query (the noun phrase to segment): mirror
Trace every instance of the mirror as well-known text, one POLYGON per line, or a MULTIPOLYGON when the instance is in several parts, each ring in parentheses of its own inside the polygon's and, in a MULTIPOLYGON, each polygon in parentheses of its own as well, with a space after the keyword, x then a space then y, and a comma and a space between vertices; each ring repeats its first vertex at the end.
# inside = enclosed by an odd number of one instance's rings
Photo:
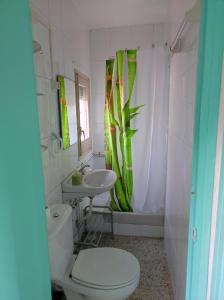
POLYGON ((67 149, 78 141, 77 129, 77 125, 76 102, 76 94, 75 83, 73 80, 66 78, 63 76, 58 76, 57 79, 59 84, 58 99, 59 104, 60 124, 60 133, 63 143, 63 149, 67 149))

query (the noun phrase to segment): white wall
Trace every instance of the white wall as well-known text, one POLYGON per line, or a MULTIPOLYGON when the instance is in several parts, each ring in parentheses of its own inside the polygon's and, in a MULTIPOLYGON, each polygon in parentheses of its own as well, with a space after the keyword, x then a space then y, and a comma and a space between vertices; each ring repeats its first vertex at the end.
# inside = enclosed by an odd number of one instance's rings
POLYGON ((161 45, 169 41, 169 37, 170 33, 168 24, 157 24, 155 25, 139 25, 111 28, 92 30, 90 33, 90 50, 91 72, 91 76, 92 82, 91 86, 92 92, 91 98, 92 106, 92 119, 93 141, 93 150, 95 153, 100 152, 104 152, 104 112, 105 90, 105 60, 115 55, 116 51, 120 49, 141 47, 141 49, 148 49, 152 47, 152 44, 161 45))
POLYGON ((45 183, 45 194, 47 203, 60 202, 62 198, 60 185, 63 180, 78 164, 77 145, 73 146, 67 150, 62 151, 55 140, 52 144, 51 137, 51 133, 59 134, 57 91, 51 87, 51 78, 55 79, 58 74, 63 75, 74 80, 74 68, 78 69, 83 73, 90 77, 89 40, 89 32, 85 27, 81 19, 77 14, 73 5, 72 0, 31 0, 32 13, 33 17, 33 33, 34 39, 38 40, 41 44, 43 49, 43 54, 35 54, 35 63, 37 79, 38 92, 46 94, 43 96, 38 96, 37 99, 39 111, 41 138, 41 143, 49 148, 46 151, 42 152, 45 183))
MULTIPOLYGON (((187 255, 188 233, 188 226, 191 177, 192 148, 193 142, 194 107, 196 78, 197 54, 198 26, 194 25, 188 31, 185 36, 186 45, 192 44, 192 48, 190 51, 174 54, 171 60, 170 75, 170 102, 169 111, 170 111, 169 120, 168 153, 167 184, 166 200, 165 223, 165 245, 175 294, 177 300, 181 300, 185 299, 186 272, 187 255)), ((193 1, 177 1, 173 0, 171 8, 173 8, 174 13, 173 17, 172 36, 175 36, 179 22, 183 16, 185 10, 191 7, 193 1)))
POLYGON ((196 2, 196 0, 170 0, 170 12, 171 30, 171 35, 172 39, 174 38, 177 32, 179 24, 181 23, 184 17, 185 13, 191 9, 196 2))

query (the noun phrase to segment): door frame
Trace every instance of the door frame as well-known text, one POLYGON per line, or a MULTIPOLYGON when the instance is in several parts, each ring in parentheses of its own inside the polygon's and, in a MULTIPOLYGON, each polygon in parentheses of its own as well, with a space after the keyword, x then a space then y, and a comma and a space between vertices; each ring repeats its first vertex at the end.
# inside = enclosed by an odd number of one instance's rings
MULTIPOLYGON (((223 202, 224 196, 224 150, 222 153, 222 159, 220 175, 220 187, 218 197, 218 204, 216 220, 215 245, 213 261, 213 266, 211 282, 211 299, 221 300, 223 299, 224 291, 224 235, 224 200, 223 202)), ((224 55, 223 57, 222 81, 221 100, 223 104, 224 101, 224 55)), ((224 145, 223 143, 222 150, 224 149, 224 145)))
POLYGON ((209 261, 210 239, 210 233, 212 217, 213 195, 216 149, 218 120, 219 112, 222 65, 224 27, 222 19, 223 7, 224 0, 201 0, 201 15, 200 38, 197 82, 196 105, 194 139, 193 156, 192 177, 190 207, 188 248, 187 275, 186 299, 191 300, 195 299, 200 300, 205 300, 207 295, 208 269, 209 261))
POLYGON ((31 19, 29 0, 9 1, 0 1, 0 21, 1 35, 0 60, 1 70, 0 74, 1 92, 0 126, 1 130, 0 180, 1 181, 0 196, 1 207, 0 212, 0 235, 1 239, 0 264, 0 280, 1 284, 0 299, 11 300, 48 300, 52 299, 51 292, 50 272, 48 254, 48 246, 44 191, 44 182, 41 157, 40 136, 38 122, 37 93, 33 57, 31 19))

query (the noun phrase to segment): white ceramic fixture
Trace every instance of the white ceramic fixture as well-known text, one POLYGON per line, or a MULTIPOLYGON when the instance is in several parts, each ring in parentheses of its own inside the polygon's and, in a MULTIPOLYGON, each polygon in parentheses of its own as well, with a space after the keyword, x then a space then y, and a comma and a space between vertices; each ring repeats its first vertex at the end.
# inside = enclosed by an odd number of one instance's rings
POLYGON ((69 205, 61 204, 57 204, 49 206, 46 211, 48 227, 49 251, 51 275, 51 280, 64 289, 67 300, 125 300, 131 295, 138 286, 140 275, 140 266, 136 257, 127 251, 115 248, 93 248, 80 251, 77 256, 73 256, 72 219, 72 210, 69 205))
POLYGON ((83 176, 82 183, 83 184, 77 185, 72 185, 72 175, 69 176, 62 184, 62 189, 63 193, 71 193, 74 198, 81 197, 93 197, 99 194, 109 191, 114 185, 116 181, 117 177, 114 171, 110 170, 102 169, 98 169, 90 172, 83 176))

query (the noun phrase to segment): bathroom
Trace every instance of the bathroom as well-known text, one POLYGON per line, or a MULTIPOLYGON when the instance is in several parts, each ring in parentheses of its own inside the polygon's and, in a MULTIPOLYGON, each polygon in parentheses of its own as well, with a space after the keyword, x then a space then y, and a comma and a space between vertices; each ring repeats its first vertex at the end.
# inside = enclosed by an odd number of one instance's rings
POLYGON ((221 117, 224 86, 221 93, 221 57, 223 53, 223 43, 217 43, 223 31, 217 24, 222 24, 223 0, 215 0, 219 3, 213 8, 211 0, 149 0, 122 0, 118 1, 84 0, 22 0, 20 4, 0 4, 0 12, 12 11, 10 21, 16 27, 11 29, 11 39, 6 39, 8 31, 4 31, 8 54, 18 44, 18 55, 10 56, 11 69, 1 78, 6 90, 10 91, 7 100, 12 98, 13 90, 10 86, 10 74, 15 73, 15 91, 24 101, 24 107, 15 106, 9 121, 6 113, 1 114, 3 137, 10 147, 6 150, 2 147, 2 196, 5 213, 0 214, 3 242, 3 248, 0 263, 5 281, 0 292, 0 300, 56 299, 131 300, 205 300, 222 299, 221 289, 215 279, 221 276, 215 269, 217 256, 221 262, 222 256, 216 249, 217 237, 222 232, 218 225, 222 215, 218 213, 219 200, 214 191, 221 191, 221 171, 223 121, 221 117), (64 285, 52 277, 53 271, 67 274, 64 265, 52 268, 52 256, 66 257, 72 253, 56 251, 58 244, 50 235, 50 222, 60 222, 60 213, 66 210, 69 215, 67 219, 70 223, 69 242, 75 256, 70 264, 85 263, 86 268, 83 272, 72 269, 64 285), (128 138, 118 138, 121 127, 118 105, 116 115, 107 103, 110 94, 116 104, 121 94, 130 100, 130 120, 126 122, 128 138), (191 200, 195 197, 196 184, 193 177, 202 173, 208 174, 207 184, 198 183, 198 191, 208 195, 206 208, 202 214, 203 203, 194 208, 191 200), (204 68, 214 73, 213 80, 218 83, 215 91, 202 90, 212 79, 205 78, 204 68), (90 191, 78 190, 88 180, 98 186, 90 191), (123 185, 126 175, 126 203, 122 197, 121 175, 123 185), (215 37, 200 24, 211 26, 218 32, 215 37), (210 60, 215 52, 219 67, 212 69, 214 63, 210 60), (197 272, 197 257, 201 258, 201 277, 197 272), (213 37, 216 48, 206 52, 213 37), (200 247, 193 251, 195 240, 201 238, 200 247), (207 129, 208 121, 212 129, 207 137, 202 131, 207 129), (199 235, 200 229, 204 227, 210 234, 199 235), (113 138, 113 130, 118 132, 115 146, 113 138), (32 43, 32 54, 24 47, 32 43), (217 99, 213 107, 209 100, 213 96, 217 99), (19 76, 27 69, 32 76, 27 75, 19 76), (33 269, 37 279, 29 278, 33 269), (126 174, 121 164, 128 164, 126 174), (23 57, 23 62, 18 63, 18 57, 23 57), (209 99, 200 95, 207 92, 209 99), (14 136, 8 139, 7 132, 14 136), (110 287, 105 285, 110 279, 110 287), (12 184, 12 172, 15 177, 12 184), (212 23, 217 14, 217 21, 212 23), (15 148, 15 143, 22 146, 15 148))

